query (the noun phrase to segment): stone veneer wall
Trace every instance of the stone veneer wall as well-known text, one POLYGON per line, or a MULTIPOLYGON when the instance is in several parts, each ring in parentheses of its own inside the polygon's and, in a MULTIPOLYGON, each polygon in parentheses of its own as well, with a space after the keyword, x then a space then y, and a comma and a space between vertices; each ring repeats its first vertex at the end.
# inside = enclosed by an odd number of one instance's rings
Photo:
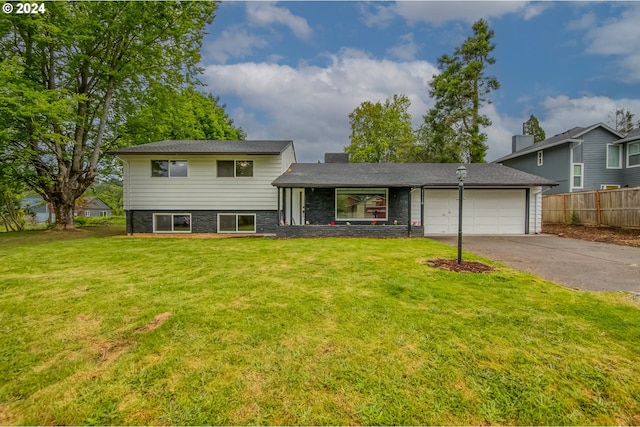
POLYGON ((278 226, 276 230, 276 234, 278 238, 326 237, 364 237, 387 238, 412 237, 424 237, 424 228, 420 226, 411 226, 411 236, 408 235, 408 226, 404 225, 374 225, 337 225, 333 226, 327 225, 290 226, 278 226))

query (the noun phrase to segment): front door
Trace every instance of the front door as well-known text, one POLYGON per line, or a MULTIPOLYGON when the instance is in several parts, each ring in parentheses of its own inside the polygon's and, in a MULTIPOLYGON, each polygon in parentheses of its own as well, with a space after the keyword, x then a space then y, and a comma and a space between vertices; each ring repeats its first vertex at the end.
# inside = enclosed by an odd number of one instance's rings
POLYGON ((291 217, 291 225, 305 225, 304 193, 304 189, 292 189, 293 193, 293 197, 291 217))

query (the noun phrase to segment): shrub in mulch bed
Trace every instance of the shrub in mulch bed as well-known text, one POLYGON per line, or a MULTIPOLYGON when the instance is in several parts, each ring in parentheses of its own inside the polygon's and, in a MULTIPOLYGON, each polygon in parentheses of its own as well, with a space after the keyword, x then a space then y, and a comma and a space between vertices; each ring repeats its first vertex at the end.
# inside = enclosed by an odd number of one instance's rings
POLYGON ((427 261, 427 265, 432 267, 457 272, 482 273, 496 271, 496 269, 492 267, 477 261, 467 261, 463 260, 459 265, 456 259, 452 259, 438 258, 427 261))

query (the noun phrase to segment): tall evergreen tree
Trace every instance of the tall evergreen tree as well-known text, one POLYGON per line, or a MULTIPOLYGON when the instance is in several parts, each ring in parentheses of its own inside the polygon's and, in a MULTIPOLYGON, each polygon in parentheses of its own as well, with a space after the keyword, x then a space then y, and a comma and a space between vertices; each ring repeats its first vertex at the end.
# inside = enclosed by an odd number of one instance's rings
MULTIPOLYGON (((434 76, 429 86, 429 95, 436 100, 435 105, 425 117, 425 126, 430 130, 426 133, 438 135, 441 131, 448 135, 455 135, 455 149, 459 153, 452 154, 449 158, 460 158, 473 163, 484 162, 487 149, 486 142, 487 135, 480 130, 490 125, 491 121, 487 116, 480 113, 482 107, 491 102, 487 95, 501 86, 495 77, 486 75, 486 68, 496 62, 490 54, 496 47, 492 40, 495 32, 490 29, 487 22, 481 19, 472 25, 473 35, 468 37, 454 52, 453 56, 443 55, 438 60, 438 67, 442 73, 434 76)), ((433 145, 444 138, 449 142, 449 138, 439 137, 427 143, 433 145)))

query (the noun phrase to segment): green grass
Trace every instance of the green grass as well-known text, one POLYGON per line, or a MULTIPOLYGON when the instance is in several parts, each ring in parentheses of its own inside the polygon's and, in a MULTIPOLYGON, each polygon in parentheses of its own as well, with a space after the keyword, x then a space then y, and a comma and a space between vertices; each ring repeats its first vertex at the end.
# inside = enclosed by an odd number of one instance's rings
POLYGON ((422 262, 435 257, 455 257, 455 249, 426 239, 189 239, 109 237, 123 229, 96 227, 71 233, 39 232, 7 233, 0 236, 0 424, 136 425, 147 424, 195 425, 216 424, 340 425, 353 424, 454 424, 587 425, 640 424, 640 310, 627 294, 596 294, 570 290, 502 266, 490 274, 451 273, 427 267, 422 262))

